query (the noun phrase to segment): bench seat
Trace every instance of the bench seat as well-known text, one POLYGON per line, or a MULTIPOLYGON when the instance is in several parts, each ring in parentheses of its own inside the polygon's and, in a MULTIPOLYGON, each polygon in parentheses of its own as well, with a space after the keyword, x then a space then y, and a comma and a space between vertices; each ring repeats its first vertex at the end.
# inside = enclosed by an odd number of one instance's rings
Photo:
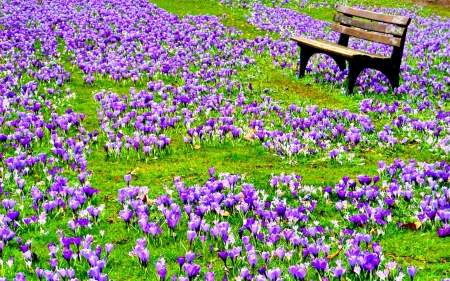
POLYGON ((380 56, 382 55, 373 54, 349 48, 329 41, 323 40, 314 40, 300 37, 292 36, 291 39, 292 40, 303 45, 312 47, 338 55, 342 56, 349 59, 353 59, 354 56, 366 56, 375 59, 385 59, 389 60, 391 57, 380 56))

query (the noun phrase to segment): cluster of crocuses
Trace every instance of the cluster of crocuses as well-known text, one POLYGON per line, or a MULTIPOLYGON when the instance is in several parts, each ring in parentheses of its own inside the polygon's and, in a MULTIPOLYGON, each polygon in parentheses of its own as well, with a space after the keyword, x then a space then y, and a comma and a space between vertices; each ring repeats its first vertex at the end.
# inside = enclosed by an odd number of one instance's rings
MULTIPOLYGON (((372 148, 380 146, 385 148, 414 143, 422 143, 421 148, 429 148, 443 154, 448 154, 450 144, 446 132, 449 128, 447 114, 441 111, 436 114, 437 120, 419 120, 416 113, 397 114, 392 119, 392 124, 387 124, 381 128, 376 129, 372 122, 372 118, 364 114, 357 114, 344 110, 320 109, 316 106, 300 106, 292 104, 286 108, 271 100, 270 96, 262 95, 260 102, 244 103, 244 96, 238 96, 234 103, 226 103, 217 109, 221 114, 217 117, 210 117, 198 126, 187 130, 188 136, 184 139, 187 144, 194 144, 199 141, 216 141, 221 142, 225 139, 238 140, 244 139, 250 141, 257 140, 270 150, 284 156, 312 155, 316 154, 320 155, 327 154, 330 159, 334 160, 340 157, 342 153, 351 150, 355 146, 372 148)), ((202 108, 208 106, 201 104, 202 108)))
POLYGON ((450 193, 446 185, 450 174, 450 165, 444 162, 440 162, 432 164, 418 163, 412 159, 408 164, 400 160, 396 160, 393 164, 388 165, 380 160, 379 165, 382 182, 379 176, 373 176, 361 175, 355 180, 345 177, 333 188, 329 186, 324 188, 325 195, 329 200, 334 198, 338 200, 335 204, 336 209, 342 213, 343 217, 353 224, 357 228, 374 228, 382 232, 384 227, 390 223, 396 223, 400 227, 406 227, 417 222, 416 228, 431 229, 438 227, 437 233, 441 237, 448 236, 448 223, 450 219, 450 193), (420 202, 417 206, 416 202, 420 202))
MULTIPOLYGON (((202 140, 208 137, 222 141, 227 134, 233 140, 245 138, 255 140, 256 136, 249 125, 231 124, 232 119, 218 120, 213 128, 205 123, 212 121, 197 113, 210 114, 201 101, 206 101, 213 106, 213 110, 227 117, 237 117, 236 109, 231 102, 223 108, 217 108, 218 102, 209 98, 221 98, 221 93, 242 93, 242 86, 236 80, 237 71, 255 63, 251 53, 276 58, 281 55, 286 58, 280 65, 287 66, 295 64, 286 60, 297 56, 297 50, 287 41, 259 37, 254 40, 235 39, 238 32, 221 24, 215 16, 189 17, 180 20, 165 12, 155 14, 156 7, 148 3, 138 2, 141 10, 116 2, 111 3, 106 10, 100 2, 83 10, 69 5, 64 7, 56 6, 69 18, 56 20, 57 31, 52 36, 61 36, 67 44, 67 52, 72 54, 73 61, 90 77, 94 75, 101 77, 108 76, 115 80, 126 78, 135 79, 146 75, 154 78, 163 77, 185 85, 177 87, 157 81, 149 83, 148 91, 131 91, 131 98, 110 93, 98 93, 96 98, 102 106, 99 115, 101 127, 109 139, 103 148, 109 154, 128 156, 132 153, 144 158, 160 154, 170 144, 171 136, 160 132, 173 127, 184 117, 184 123, 189 129, 193 122, 198 126, 187 130, 186 143, 194 143, 195 136, 202 140), (101 11, 97 17, 91 19, 97 23, 89 28, 84 25, 82 14, 92 10, 101 11), (127 22, 114 32, 111 28, 124 14, 143 25, 138 25, 127 22), (165 42, 153 43, 154 37, 165 42), (133 44, 129 41, 138 40, 141 44, 133 44), (188 34, 195 34, 194 39, 188 38, 188 34), (212 45, 216 51, 208 52, 212 45), (140 56, 130 56, 137 52, 140 56), (115 66, 109 63, 115 60, 115 66), (193 68, 188 63, 192 62, 193 68)), ((445 136, 431 137, 418 130, 418 134, 401 134, 386 127, 375 133, 369 145, 366 128, 343 128, 345 143, 338 142, 335 135, 328 135, 337 145, 331 145, 327 137, 314 131, 308 133, 287 130, 283 133, 284 127, 270 127, 258 129, 257 138, 266 138, 263 143, 270 150, 283 156, 324 154, 330 159, 340 161, 353 144, 372 146, 394 147, 398 144, 404 144, 418 137, 424 143, 433 142, 428 147, 448 153, 449 139, 445 136)), ((324 30, 327 24, 303 16, 292 10, 266 7, 255 3, 252 10, 256 25, 269 19, 276 28, 260 27, 288 35, 299 29, 303 35, 317 34, 317 30, 324 30), (285 22, 289 22, 289 27, 283 28, 285 22), (296 21, 290 21, 295 15, 296 21), (278 16, 277 21, 271 19, 278 16)), ((38 19, 43 21, 56 15, 47 10, 38 19)), ((336 34, 324 33, 318 37, 335 40, 336 34)), ((440 63, 440 70, 445 72, 448 68, 445 63, 440 63)), ((371 44, 369 52, 379 49, 377 44, 371 44)), ((245 95, 239 95, 235 104, 245 100, 245 95)), ((361 42, 355 40, 353 48, 362 47, 361 42)), ((318 67, 328 68, 328 64, 322 61, 318 67)), ((366 125, 371 126, 371 121, 363 116, 366 125)), ((339 79, 346 78, 342 74, 339 79)))
POLYGON ((398 116, 404 121, 394 122, 396 128, 387 125, 377 131, 368 115, 351 113, 347 110, 320 109, 316 106, 300 106, 292 104, 285 108, 265 94, 261 96, 261 101, 247 103, 245 99, 245 91, 251 90, 251 84, 233 100, 206 87, 186 86, 175 88, 160 81, 148 82, 148 89, 137 92, 132 88, 130 96, 102 92, 97 94, 96 98, 103 107, 98 113, 102 129, 110 137, 105 147, 106 152, 121 155, 126 150, 127 158, 131 151, 145 158, 158 154, 170 144, 170 133, 182 126, 187 127, 184 142, 192 146, 200 142, 249 141, 259 141, 265 147, 279 155, 286 157, 317 155, 324 155, 333 160, 341 159, 354 146, 371 147, 383 146, 388 148, 410 143, 413 138, 417 142, 429 143, 428 148, 437 149, 447 155, 448 149, 443 145, 445 141, 438 132, 445 131, 447 126, 445 117, 438 122, 422 122, 415 119, 398 116), (162 97, 163 101, 156 103, 155 98, 162 97), (200 90, 202 95, 194 94, 200 90), (431 144, 429 137, 433 137, 431 144), (430 129, 436 130, 430 133, 430 129))
POLYGON ((149 187, 132 185, 130 175, 125 175, 126 187, 119 190, 118 199, 123 209, 118 213, 124 221, 124 226, 133 229, 139 228, 146 237, 137 240, 130 253, 148 273, 164 281, 168 273, 174 272, 173 280, 214 280, 218 278, 249 280, 304 280, 308 278, 335 279, 365 279, 374 278, 380 280, 409 278, 414 279, 418 268, 410 266, 405 270, 394 261, 388 261, 377 239, 383 236, 387 223, 395 224, 392 218, 405 209, 414 212, 412 201, 414 194, 408 194, 407 189, 401 186, 411 182, 401 180, 409 173, 423 175, 423 181, 428 181, 435 172, 450 166, 441 163, 418 165, 412 162, 408 165, 397 159, 392 165, 380 164, 380 176, 359 175, 356 180, 345 176, 334 188, 303 185, 301 176, 294 174, 273 175, 268 189, 257 189, 254 185, 244 182, 241 175, 226 173, 216 174, 214 167, 209 169, 210 177, 204 184, 188 186, 177 176, 172 187, 165 187, 166 193, 154 199, 150 198, 149 187), (180 252, 176 261, 152 257, 152 251, 159 245, 152 242, 157 235, 162 235, 176 244, 189 245, 189 252, 180 252), (332 227, 324 227, 316 207, 322 207, 329 202, 336 202, 336 207, 343 215, 330 218, 332 227), (162 217, 166 220, 163 224, 151 223, 148 219, 162 217), (389 191, 381 191, 378 182, 389 186, 389 191), (240 220, 241 225, 230 225, 240 220), (149 269, 154 261, 155 269, 149 269))
POLYGON ((57 46, 56 38, 60 37, 65 43, 65 53, 70 54, 72 64, 77 65, 84 73, 84 81, 89 84, 95 83, 97 79, 107 78, 113 81, 130 80, 136 83, 143 79, 158 77, 162 75, 176 78, 201 77, 207 81, 215 79, 216 72, 225 71, 230 68, 238 67, 243 68, 252 63, 253 59, 242 54, 249 48, 244 40, 239 44, 234 43, 238 31, 223 26, 217 17, 207 16, 187 16, 182 19, 159 8, 155 5, 143 0, 138 0, 130 2, 116 1, 98 1, 87 6, 80 0, 75 2, 65 1, 54 2, 43 7, 31 1, 20 5, 30 5, 41 13, 33 18, 37 23, 51 26, 47 32, 46 37, 54 39, 53 43, 57 46), (211 53, 211 47, 217 48, 211 53))
MULTIPOLYGON (((1 170, 0 193, 5 214, 0 223, 1 230, 2 252, 13 238, 20 239, 20 234, 41 229, 44 233, 45 225, 47 218, 56 219, 62 219, 73 216, 75 220, 69 223, 69 228, 72 224, 81 224, 85 225, 97 222, 102 208, 90 205, 92 196, 98 193, 98 189, 92 187, 88 181, 90 173, 87 169, 86 151, 93 135, 77 133, 80 141, 70 136, 66 129, 68 124, 78 121, 78 115, 69 113, 59 116, 54 114, 49 121, 45 122, 41 112, 36 110, 39 114, 22 112, 18 112, 19 119, 8 118, 2 134, 5 138, 4 144, 0 149, 2 164, 1 170), (26 127, 42 128, 43 135, 36 137, 26 127), (71 176, 72 180, 66 177, 67 173, 71 176), (15 151, 9 147, 15 147, 15 151), (31 137, 26 135, 31 133, 31 137)), ((27 244, 23 246, 23 255, 27 264, 31 264, 33 255, 27 244)))
MULTIPOLYGON (((79 183, 69 183, 69 179, 62 176, 64 169, 56 165, 58 158, 52 156, 47 159, 45 152, 35 157, 20 153, 17 157, 5 158, 4 161, 9 169, 5 171, 5 175, 0 182, 2 199, 2 205, 5 215, 0 222, 1 236, 1 248, 0 253, 6 253, 10 254, 18 249, 14 244, 10 247, 11 241, 15 238, 27 266, 32 269, 37 258, 35 252, 31 249, 32 241, 22 242, 21 235, 25 233, 36 232, 47 233, 45 225, 48 219, 57 219, 63 222, 71 218, 68 222, 67 228, 79 235, 87 232, 77 228, 89 226, 98 222, 103 205, 96 207, 90 204, 92 197, 99 191, 89 185, 89 172, 80 172, 75 178, 79 183), (33 184, 33 178, 28 176, 36 174, 44 180, 33 184), (27 171, 20 176, 21 171, 27 171)), ((46 280, 57 280, 55 276, 59 274, 62 279, 74 279, 74 270, 58 267, 58 259, 54 258, 50 262, 52 270, 37 270, 36 273, 39 278, 46 278, 46 280)), ((63 256, 70 265, 70 242, 63 250, 63 256)), ((106 275, 96 274, 98 270, 93 268, 92 278, 100 278, 94 280, 105 280, 106 275)), ((80 249, 81 236, 73 239, 73 243, 80 249)), ((62 241, 72 241, 71 239, 62 237, 62 241)), ((69 169, 69 174, 76 174, 69 169)), ((13 259, 9 267, 13 267, 13 259)), ((54 245, 48 249, 55 249, 54 245)), ((75 166, 75 171, 80 168, 75 166)), ((84 155, 83 150, 79 152, 84 155)))
MULTIPOLYGON (((281 7, 287 5, 292 1, 288 0, 274 0, 268 1, 248 0, 220 0, 219 3, 230 7, 241 8, 248 8, 252 7, 255 3, 263 3, 265 2, 273 7, 281 7)), ((304 0, 298 5, 303 8, 308 4, 309 4, 310 0, 304 0)))
MULTIPOLYGON (((103 128, 109 139, 105 146, 106 152, 118 155, 128 154, 132 151, 145 158, 159 153, 170 144, 170 132, 158 135, 158 132, 173 128, 181 119, 188 128, 185 143, 194 144, 197 137, 201 140, 217 140, 221 143, 228 135, 231 140, 244 139, 268 139, 263 143, 267 148, 283 156, 320 154, 323 150, 328 157, 333 160, 342 158, 352 145, 363 143, 372 147, 381 146, 387 148, 419 141, 447 155, 450 147, 450 141, 444 134, 440 135, 436 132, 430 135, 428 130, 412 129, 413 133, 409 128, 416 119, 412 117, 408 118, 407 128, 400 130, 393 130, 388 125, 373 134, 373 130, 367 131, 367 127, 372 128, 371 120, 363 115, 364 128, 342 128, 342 133, 335 130, 337 135, 344 134, 343 138, 347 144, 331 146, 327 137, 315 132, 299 134, 296 130, 284 132, 277 127, 262 128, 255 134, 249 124, 241 126, 238 114, 240 105, 244 107, 245 97, 242 93, 240 84, 226 77, 235 74, 235 69, 211 69, 198 72, 202 80, 199 80, 189 72, 179 74, 186 84, 182 87, 175 87, 165 84, 160 81, 150 82, 147 91, 131 91, 131 98, 113 93, 100 93, 95 97, 103 107, 98 116, 103 128), (239 94, 234 104, 230 102, 218 109, 222 95, 216 95, 217 89, 229 93, 238 90, 239 94), (221 117, 206 119, 198 113, 208 114, 219 111, 221 117), (220 82, 213 88, 207 84, 220 78, 220 82), (201 124, 194 128, 190 128, 193 123, 201 124), (376 136, 368 138, 366 134, 376 136), (141 108, 142 114, 138 113, 141 108), (220 99, 216 101, 211 98, 220 99)), ((290 50, 288 42, 276 42, 269 38, 257 38, 247 45, 258 53, 263 53, 269 45, 269 50, 290 50)), ((324 28, 323 23, 299 17, 301 23, 309 30, 303 33, 308 34, 324 28)), ((258 10, 258 7, 264 10, 268 7, 254 6, 255 13, 261 16, 263 12, 258 10)), ((209 59, 201 59, 202 62, 207 61, 208 67, 221 64, 214 63, 209 59)), ((438 132, 446 129, 442 126, 436 126, 438 132)), ((329 134, 332 140, 336 140, 336 135, 329 134)), ((378 45, 371 45, 374 52, 378 45)), ((440 68, 447 69, 444 62, 440 68)), ((275 108, 276 112, 281 110, 280 106, 275 108)), ((292 48, 292 55, 297 52, 292 48)), ((220 59, 215 56, 214 61, 220 59)), ((325 62, 321 62, 326 69, 325 62)))
POLYGON ((35 272, 39 280, 45 280, 49 281, 56 280, 64 280, 77 281, 82 279, 75 278, 76 272, 73 267, 76 265, 78 269, 83 261, 82 256, 89 267, 87 271, 90 280, 104 281, 108 280, 108 275, 104 271, 107 259, 114 247, 112 244, 108 243, 104 245, 104 249, 105 253, 102 258, 102 253, 103 249, 101 245, 97 245, 93 251, 92 249, 92 245, 94 238, 92 235, 69 237, 64 236, 62 233, 59 233, 60 237, 60 243, 62 247, 61 254, 64 261, 59 261, 62 259, 58 259, 59 247, 54 242, 47 245, 51 257, 49 261, 50 269, 36 268, 35 272), (62 265, 66 263, 67 267, 62 265))
POLYGON ((268 96, 263 95, 261 103, 255 102, 249 104, 235 105, 227 104, 221 109, 222 117, 207 119, 205 123, 196 128, 187 130, 189 137, 188 141, 192 143, 194 138, 203 139, 222 139, 229 133, 234 139, 245 139, 249 141, 259 140, 264 147, 280 155, 291 157, 298 155, 312 155, 330 151, 338 147, 337 143, 341 143, 350 147, 371 144, 365 135, 371 135, 374 130, 373 124, 367 116, 356 114, 346 111, 324 109, 320 110, 317 106, 298 106, 294 104, 288 106, 288 108, 283 108, 268 96), (233 117, 229 116, 232 111, 240 112, 243 116, 238 118, 238 113, 233 117), (249 120, 248 124, 243 120, 249 120))
MULTIPOLYGON (((253 92, 252 84, 240 81, 236 73, 255 64, 255 53, 265 59, 274 58, 274 63, 284 68, 294 66, 298 55, 294 45, 285 40, 274 40, 268 36, 249 40, 240 38, 240 31, 225 27, 216 16, 185 16, 183 20, 145 1, 4 1, 0 9, 0 190, 4 215, 0 220, 0 255, 22 255, 26 266, 33 268, 37 257, 31 241, 22 241, 22 233, 41 233, 47 235, 45 223, 51 218, 61 220, 64 233, 74 235, 72 238, 60 233, 61 260, 56 242, 48 245, 51 257, 48 269, 35 268, 36 276, 42 280, 77 280, 72 266, 80 264, 83 256, 89 265, 88 275, 93 280, 107 280, 105 264, 113 244, 105 244, 105 255, 100 245, 92 249, 93 237, 90 228, 96 225, 104 206, 95 207, 92 197, 100 191, 89 183, 91 173, 87 170, 90 146, 96 143, 97 131, 89 132, 82 125, 85 116, 68 109, 67 98, 75 96, 69 89, 60 88, 72 78, 63 66, 61 57, 67 58, 84 72, 84 82, 91 84, 102 78, 139 84, 145 76, 154 80, 147 85, 148 90, 137 91, 131 88, 129 96, 105 92, 96 93, 95 98, 101 107, 98 111, 101 129, 109 138, 104 150, 122 155, 122 146, 146 156, 170 145, 170 137, 160 132, 182 125, 187 144, 217 138, 220 141, 227 139, 259 140, 268 148, 282 155, 314 154, 324 149, 332 160, 355 145, 373 145, 376 142, 394 146, 405 135, 395 131, 412 131, 408 138, 421 140, 449 152, 448 113, 439 111, 437 121, 417 119, 421 115, 441 109, 448 98, 448 51, 441 42, 448 32, 448 19, 420 17, 405 10, 387 11, 415 17, 408 40, 416 45, 409 46, 405 55, 411 58, 401 67, 404 85, 396 91, 409 93, 400 105, 383 105, 376 100, 361 108, 362 115, 343 110, 319 109, 317 106, 290 105, 285 108, 264 94, 260 100, 250 101, 245 94, 253 92), (406 115, 393 114, 391 127, 375 130, 370 117, 378 112, 387 115, 401 110, 406 115), (438 26, 442 33, 421 27, 438 26), (63 40, 66 49, 61 53, 57 50, 63 40)), ((449 236, 449 194, 445 187, 450 169, 446 163, 420 164, 397 161, 390 167, 380 162, 381 178, 360 176, 355 181, 346 177, 334 187, 317 188, 303 185, 298 175, 281 175, 272 177, 271 184, 276 190, 266 192, 242 181, 242 176, 232 174, 217 175, 211 170, 210 179, 204 185, 187 186, 178 177, 174 183, 176 199, 169 191, 152 201, 149 198, 148 188, 130 185, 131 175, 126 175, 127 187, 119 191, 120 215, 128 228, 137 229, 146 237, 138 240, 131 253, 146 268, 152 263, 151 249, 162 243, 158 239, 166 231, 174 242, 189 245, 188 253, 181 253, 177 262, 159 257, 155 263, 156 274, 163 281, 168 271, 175 272, 180 267, 179 280, 213 279, 222 275, 250 280, 326 278, 366 279, 375 275, 381 279, 400 278, 407 274, 412 279, 415 276, 416 268, 410 267, 406 271, 387 261, 377 240, 368 233, 368 225, 381 236, 387 224, 398 221, 400 228, 409 223, 409 216, 422 222, 424 231, 437 229, 439 237, 449 236), (316 206, 336 199, 335 206, 343 215, 336 218, 332 228, 314 222, 321 218, 316 206), (152 218, 156 212, 163 222, 152 218), (212 264, 200 257, 211 257, 212 264), (291 193, 282 194, 286 186, 291 193), (419 207, 410 203, 420 201, 419 207), (173 235, 185 231, 186 235, 173 235)), ((316 33, 325 27, 312 19, 297 17, 305 22, 291 21, 300 14, 287 10, 253 5, 251 23, 286 35, 316 33), (282 28, 262 24, 267 18, 282 28)), ((386 92, 377 73, 367 86, 367 73, 360 77, 360 91, 386 92)), ((335 75, 336 67, 324 60, 317 65, 318 69, 335 68, 324 75, 326 81, 343 82, 345 72, 335 75)), ((6 262, 3 273, 13 276, 16 261, 12 256, 6 262)), ((353 48, 366 48, 361 42, 352 42, 353 48)), ((325 31, 318 37, 336 39, 325 31)), ((15 280, 25 280, 25 274, 16 274, 15 280)), ((368 51, 374 51, 379 45, 371 44, 368 51)))
POLYGON ((381 139, 391 139, 390 143, 411 144, 418 144, 421 149, 428 149, 435 152, 446 155, 450 152, 450 139, 448 134, 450 118, 448 112, 443 110, 442 105, 436 105, 427 100, 422 103, 417 101, 418 108, 415 108, 406 102, 393 101, 392 103, 376 101, 372 99, 365 99, 360 104, 360 108, 361 112, 370 116, 372 120, 380 119, 387 123, 382 128, 377 134, 381 139), (422 116, 433 116, 425 118, 422 116))
MULTIPOLYGON (((181 117, 173 112, 183 112, 183 107, 190 104, 206 103, 220 113, 229 115, 234 109, 227 105, 224 110, 216 108, 218 101, 202 98, 202 96, 222 98, 214 93, 218 87, 222 91, 230 92, 234 89, 240 91, 241 85, 228 77, 235 74, 237 70, 255 62, 253 58, 244 54, 253 50, 262 53, 274 43, 271 39, 258 38, 252 41, 246 40, 234 40, 236 32, 223 26, 213 17, 188 18, 196 23, 192 27, 203 31, 189 33, 198 35, 199 39, 186 41, 185 21, 157 21, 166 24, 162 27, 153 24, 146 30, 146 35, 139 39, 143 45, 138 48, 125 44, 127 38, 124 34, 120 36, 112 32, 100 33, 90 29, 82 29, 75 35, 65 20, 56 20, 57 31, 54 35, 62 36, 66 40, 67 50, 74 53, 74 60, 83 56, 83 61, 77 60, 79 67, 89 75, 102 71, 114 77, 118 75, 126 78, 135 75, 131 73, 118 74, 116 69, 101 64, 94 66, 99 56, 89 58, 84 52, 88 49, 90 54, 102 54, 115 57, 130 48, 129 52, 148 53, 154 65, 161 64, 160 73, 179 77, 185 80, 185 86, 178 88, 163 85, 158 81, 148 86, 150 92, 131 93, 131 106, 125 106, 129 101, 123 102, 109 93, 106 100, 104 92, 96 96, 102 107, 99 116, 102 121, 101 127, 109 137, 109 142, 105 146, 106 152, 121 155, 124 147, 129 151, 136 151, 138 155, 144 154, 145 158, 158 152, 170 143, 170 138, 157 132, 162 129, 174 127, 181 117), (161 29, 180 30, 179 34, 168 33, 170 48, 159 51, 163 44, 146 48, 146 42, 155 37, 150 31, 160 33, 161 29), (184 67, 186 58, 194 59, 193 64, 201 70, 193 72, 189 67, 184 67), (220 54, 211 54, 203 50, 213 45, 220 50, 220 54), (176 108, 167 103, 172 96, 181 105, 176 108), (163 97, 160 103, 153 101, 153 96, 156 91, 163 97), (93 44, 81 43, 79 38, 90 38, 93 44), (172 49, 181 55, 171 57, 166 54, 172 49), (131 121, 135 131, 124 130, 131 121), (205 30, 205 20, 209 22, 209 32, 205 30), (166 61, 171 58, 177 61, 166 65, 166 61), (140 107, 146 113, 138 114, 140 107), (154 112, 148 112, 148 108, 155 108, 154 112), (198 86, 197 77, 202 78, 198 86), (185 44, 177 44, 181 39, 185 44), (159 110, 163 106, 168 109, 159 110), (136 98, 140 102, 133 102, 136 98)), ((281 155, 304 154, 315 154, 327 144, 317 142, 314 135, 311 144, 295 139, 286 142, 285 133, 279 134, 276 127, 273 133, 269 130, 260 130, 259 135, 265 134, 277 139, 266 141, 266 146, 281 155)), ((229 132, 234 139, 244 136, 245 129, 235 125, 229 126, 224 123, 219 130, 213 128, 206 134, 215 134, 219 139, 229 132)), ((185 123, 188 128, 192 122, 201 122, 201 118, 195 118, 198 111, 206 114, 210 111, 198 105, 190 111, 184 111, 185 123)), ((77 14, 104 7, 93 5, 87 11, 82 10, 72 14, 72 6, 60 8, 76 18, 69 22, 76 25, 82 18, 77 14)), ((147 70, 133 61, 137 56, 126 59, 126 69, 139 70, 138 76, 147 70)), ((116 3, 110 9, 102 10, 102 13, 117 15, 124 7, 116 3)), ((120 27, 127 30, 126 34, 135 34, 142 31, 134 25, 126 26, 120 27)), ((348 139, 359 139, 359 129, 354 129, 348 139)), ((143 4, 150 15, 156 8, 149 4, 143 4)), ((202 129, 210 127, 202 125, 196 129, 198 135, 203 135, 202 129)), ((163 12, 160 17, 164 18, 173 16, 163 12)), ((51 15, 44 13, 41 20, 44 20, 51 15)), ((127 14, 134 14, 134 10, 126 10, 127 14)), ((244 101, 246 97, 240 96, 240 100, 244 101)), ((286 137, 290 140, 290 131, 286 137)), ((100 26, 106 22, 98 22, 100 26)), ((187 130, 189 135, 193 130, 187 130)), ((104 19, 105 15, 97 20, 104 19)))
MULTIPOLYGON (((108 141, 105 146, 106 153, 113 153, 119 156, 123 154, 124 149, 128 158, 131 150, 139 155, 143 154, 147 158, 151 155, 158 155, 170 144, 171 139, 160 133, 170 128, 175 128, 175 125, 182 119, 177 114, 177 106, 168 104, 164 102, 159 103, 154 101, 154 94, 144 90, 137 92, 132 87, 130 97, 126 96, 120 97, 114 93, 107 93, 103 92, 96 94, 95 99, 102 105, 102 110, 98 110, 98 116, 102 130, 108 137, 108 141)), ((149 87, 157 91, 164 85, 159 81, 155 83, 149 82, 149 87)))
POLYGON ((239 1, 231 0, 220 0, 219 2, 224 5, 232 7, 244 8, 248 8, 252 2, 251 0, 237 0, 239 1))
MULTIPOLYGON (((35 4, 11 3, 2 3, 0 38, 2 63, 0 70, 0 194, 3 211, 0 221, 0 256, 5 257, 7 267, 2 267, 2 275, 10 275, 24 268, 24 263, 28 269, 28 277, 36 269, 36 275, 31 279, 56 280, 76 280, 75 270, 61 266, 56 257, 52 257, 49 269, 36 268, 38 262, 42 267, 42 257, 38 257, 33 241, 23 241, 21 237, 44 236, 48 235, 47 220, 58 219, 61 223, 61 227, 69 230, 75 224, 74 233, 85 235, 87 231, 80 231, 75 228, 84 225, 92 225, 98 221, 102 207, 93 206, 92 198, 99 191, 89 183, 91 172, 87 170, 87 156, 90 152, 90 146, 95 144, 98 132, 87 132, 83 126, 84 114, 75 112, 68 107, 68 100, 74 96, 69 88, 63 89, 62 85, 70 80, 71 75, 62 67, 55 37, 48 34, 49 22, 40 24, 34 20, 41 16, 41 9, 35 4), (24 261, 16 258, 22 256, 24 261)), ((93 273, 92 278, 103 281, 107 276, 93 273)), ((14 280, 25 280, 25 274, 17 274, 14 280)), ((48 5, 41 8, 53 10, 48 5)), ((64 256, 68 257, 67 249, 64 256)))
MULTIPOLYGON (((74 217, 75 221, 69 221, 68 225, 75 233, 81 233, 74 228, 81 226, 87 226, 98 221, 102 206, 97 208, 89 204, 93 195, 99 193, 97 189, 91 187, 88 181, 86 181, 87 173, 83 172, 77 175, 82 186, 68 185, 68 179, 61 176, 63 169, 55 165, 51 169, 46 166, 45 154, 40 156, 36 163, 32 161, 33 157, 23 160, 18 156, 10 168, 10 172, 5 171, 6 177, 2 178, 1 184, 2 194, 2 204, 5 214, 0 223, 1 235, 1 252, 11 253, 16 246, 10 246, 11 240, 16 239, 25 261, 28 267, 32 267, 35 260, 35 254, 31 248, 31 242, 22 243, 21 234, 40 230, 44 234, 45 224, 48 219, 56 219, 63 220, 67 217, 74 217), (25 180, 26 176, 19 177, 17 172, 24 168, 28 169, 27 175, 37 173, 41 165, 45 167, 43 177, 48 179, 44 182, 40 182, 30 188, 29 185, 32 178, 25 180), (11 175, 15 175, 13 179, 8 179, 11 175)), ((52 280, 53 273, 44 271, 44 275, 47 280, 52 280)), ((63 274, 64 268, 58 269, 58 274, 63 274)), ((68 271, 67 276, 71 278, 70 272, 68 271)), ((60 277, 66 278, 66 274, 60 277)), ((52 270, 56 270, 55 265, 52 270)))

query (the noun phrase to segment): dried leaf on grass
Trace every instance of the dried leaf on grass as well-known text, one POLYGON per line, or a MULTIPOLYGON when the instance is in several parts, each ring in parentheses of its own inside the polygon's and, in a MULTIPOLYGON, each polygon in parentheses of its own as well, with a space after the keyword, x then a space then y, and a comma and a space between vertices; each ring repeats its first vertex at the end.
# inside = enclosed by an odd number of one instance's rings
POLYGON ((143 202, 147 204, 152 204, 156 201, 153 199, 151 199, 146 196, 148 195, 144 195, 142 199, 143 202))
POLYGON ((333 254, 327 256, 328 260, 331 260, 337 257, 342 250, 342 249, 341 247, 338 251, 333 254))
POLYGON ((410 222, 403 224, 402 225, 403 228, 405 228, 417 231, 421 226, 423 224, 419 221, 415 222, 410 222))
POLYGON ((252 128, 247 132, 245 133, 244 138, 245 139, 249 141, 253 142, 253 134, 257 131, 253 128, 252 128))

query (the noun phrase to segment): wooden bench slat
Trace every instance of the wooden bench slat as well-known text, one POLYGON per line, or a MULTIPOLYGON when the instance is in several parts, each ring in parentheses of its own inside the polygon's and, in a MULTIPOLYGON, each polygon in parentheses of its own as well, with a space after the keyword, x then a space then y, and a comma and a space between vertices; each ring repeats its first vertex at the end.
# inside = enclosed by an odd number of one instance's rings
POLYGON ((340 45, 336 43, 324 40, 319 39, 316 41, 324 43, 330 46, 334 46, 338 48, 343 48, 351 50, 354 52, 354 55, 365 56, 372 57, 370 58, 385 59, 389 59, 391 58, 387 57, 381 55, 368 53, 363 51, 353 49, 340 45))
POLYGON ((370 54, 365 52, 352 49, 332 42, 321 40, 314 40, 300 37, 292 36, 290 39, 298 43, 318 49, 342 56, 350 59, 356 56, 366 56, 379 59, 390 59, 390 58, 375 54, 370 54))
POLYGON ((347 15, 351 15, 362 18, 379 21, 382 22, 389 23, 406 26, 410 24, 410 18, 402 16, 397 16, 382 14, 364 10, 349 7, 338 5, 337 7, 337 11, 347 15))
POLYGON ((341 25, 333 24, 332 26, 332 30, 347 35, 356 37, 375 42, 379 42, 385 44, 397 47, 400 47, 401 43, 401 39, 399 38, 387 36, 385 35, 372 33, 341 25))
POLYGON ((352 26, 364 29, 383 33, 387 34, 391 34, 397 36, 403 36, 405 30, 403 27, 392 25, 388 25, 381 23, 377 23, 364 21, 356 19, 340 14, 335 14, 334 18, 333 20, 340 23, 345 25, 352 26))

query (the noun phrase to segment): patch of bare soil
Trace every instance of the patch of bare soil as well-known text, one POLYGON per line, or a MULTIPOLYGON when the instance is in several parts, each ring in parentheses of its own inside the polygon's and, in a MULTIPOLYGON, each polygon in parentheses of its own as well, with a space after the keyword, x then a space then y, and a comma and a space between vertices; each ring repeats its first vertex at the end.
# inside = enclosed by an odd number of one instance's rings
POLYGON ((411 0, 407 2, 411 2, 418 5, 427 6, 441 7, 446 8, 450 8, 450 0, 411 0))

